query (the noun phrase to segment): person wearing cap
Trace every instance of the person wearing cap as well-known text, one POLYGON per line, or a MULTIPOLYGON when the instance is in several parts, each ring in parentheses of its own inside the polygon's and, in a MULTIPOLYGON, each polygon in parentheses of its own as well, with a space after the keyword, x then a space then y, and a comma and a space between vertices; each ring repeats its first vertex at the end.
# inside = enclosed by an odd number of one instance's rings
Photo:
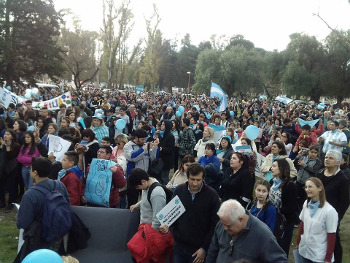
POLYGON ((101 109, 97 109, 95 112, 94 117, 93 115, 92 129, 96 135, 96 138, 100 144, 102 140, 102 138, 107 137, 109 137, 109 131, 108 127, 104 124, 104 111, 101 109))

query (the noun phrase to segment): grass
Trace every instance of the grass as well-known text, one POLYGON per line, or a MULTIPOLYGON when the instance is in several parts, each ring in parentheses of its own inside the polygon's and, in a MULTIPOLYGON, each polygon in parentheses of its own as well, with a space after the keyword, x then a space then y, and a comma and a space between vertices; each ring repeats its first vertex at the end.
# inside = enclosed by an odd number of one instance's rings
POLYGON ((0 263, 8 263, 12 262, 15 258, 17 253, 18 237, 19 232, 16 226, 16 214, 15 209, 9 213, 5 213, 5 209, 1 209, 0 212, 0 263))

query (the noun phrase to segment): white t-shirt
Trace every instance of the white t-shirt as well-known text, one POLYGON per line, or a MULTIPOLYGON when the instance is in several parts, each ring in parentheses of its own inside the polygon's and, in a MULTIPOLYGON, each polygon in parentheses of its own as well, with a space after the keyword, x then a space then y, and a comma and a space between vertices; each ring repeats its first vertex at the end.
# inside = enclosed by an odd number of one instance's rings
MULTIPOLYGON (((300 215, 300 220, 304 221, 304 232, 301 236, 301 240, 299 246, 299 254, 304 257, 315 262, 324 262, 325 257, 327 249, 327 234, 336 232, 338 221, 338 215, 335 209, 327 202, 325 204, 322 208, 318 208, 313 217, 310 217, 310 212, 308 207, 306 207, 307 201, 304 201, 303 209, 300 215)), ((334 254, 332 257, 332 263, 334 260, 334 254)))

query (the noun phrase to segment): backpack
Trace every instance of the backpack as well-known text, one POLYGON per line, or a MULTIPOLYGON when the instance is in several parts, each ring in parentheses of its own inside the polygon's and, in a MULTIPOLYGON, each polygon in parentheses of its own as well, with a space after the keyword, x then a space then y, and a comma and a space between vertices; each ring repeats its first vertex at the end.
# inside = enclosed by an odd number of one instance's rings
POLYGON ((166 196, 166 204, 168 204, 171 200, 173 196, 173 191, 172 191, 164 186, 157 182, 154 182, 149 188, 147 196, 147 199, 151 206, 152 208, 152 204, 150 200, 150 199, 153 189, 158 186, 162 187, 165 192, 166 196))
POLYGON ((45 198, 43 209, 43 214, 41 224, 41 238, 47 242, 53 242, 62 237, 69 232, 72 224, 71 217, 70 205, 58 189, 59 185, 59 182, 54 180, 54 186, 53 190, 49 190, 39 185, 32 188, 37 190, 43 194, 45 198))

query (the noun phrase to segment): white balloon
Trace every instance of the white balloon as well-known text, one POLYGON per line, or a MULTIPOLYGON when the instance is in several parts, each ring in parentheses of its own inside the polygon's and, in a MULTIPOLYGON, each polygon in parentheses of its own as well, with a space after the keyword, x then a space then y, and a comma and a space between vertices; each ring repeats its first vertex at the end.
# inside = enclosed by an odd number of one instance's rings
POLYGON ((32 96, 32 94, 30 90, 28 91, 26 91, 25 96, 25 98, 30 99, 32 96))
POLYGON ((27 94, 28 92, 30 94, 31 93, 31 89, 26 89, 25 93, 27 94))
POLYGON ((36 87, 32 89, 32 93, 36 95, 36 93, 37 95, 39 91, 38 88, 36 88, 36 87))

